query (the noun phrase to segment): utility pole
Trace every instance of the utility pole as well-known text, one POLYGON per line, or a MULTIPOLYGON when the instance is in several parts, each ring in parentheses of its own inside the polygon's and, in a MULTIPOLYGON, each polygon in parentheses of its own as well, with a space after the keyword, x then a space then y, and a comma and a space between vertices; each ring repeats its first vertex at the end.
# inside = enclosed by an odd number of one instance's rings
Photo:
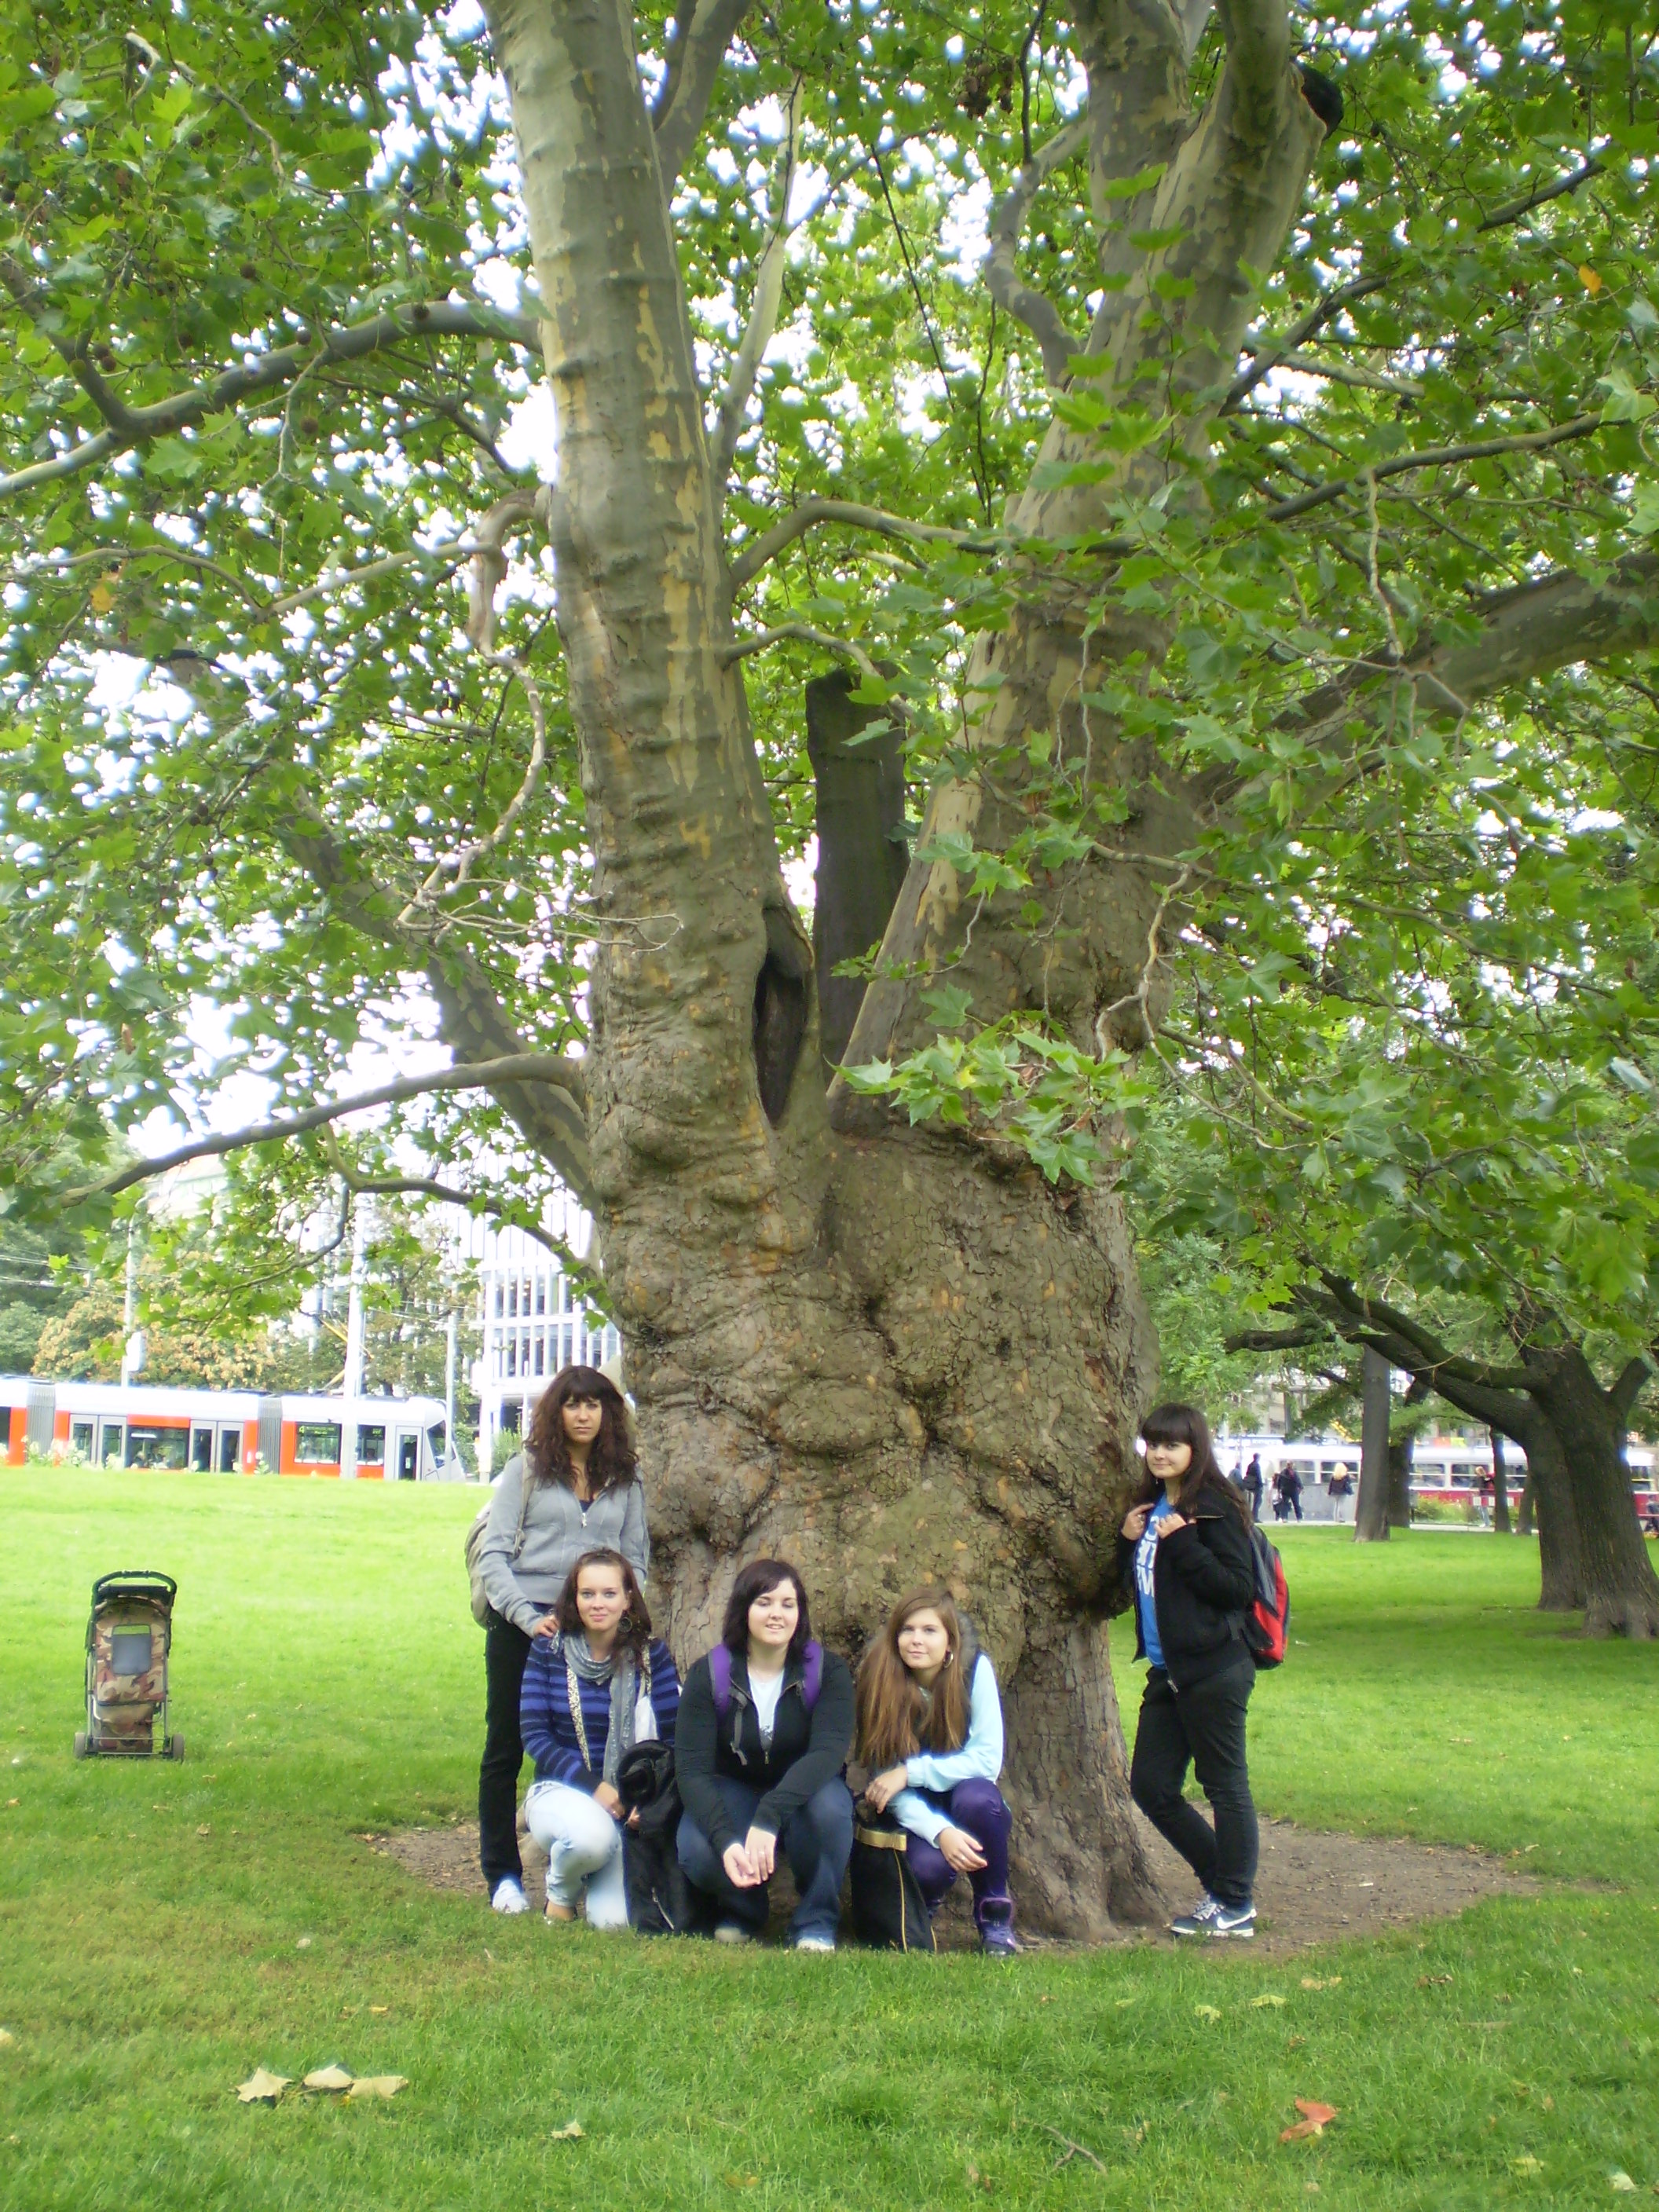
POLYGON ((125 1275, 123 1319, 123 1347, 120 1376, 121 1387, 125 1389, 146 1363, 148 1346, 145 1334, 137 1329, 137 1295, 138 1274, 137 1212, 137 1206, 129 1217, 125 1275))
POLYGON ((447 1458, 459 1458, 455 1425, 458 1349, 458 1314, 453 1305, 447 1317, 445 1385, 447 1458))

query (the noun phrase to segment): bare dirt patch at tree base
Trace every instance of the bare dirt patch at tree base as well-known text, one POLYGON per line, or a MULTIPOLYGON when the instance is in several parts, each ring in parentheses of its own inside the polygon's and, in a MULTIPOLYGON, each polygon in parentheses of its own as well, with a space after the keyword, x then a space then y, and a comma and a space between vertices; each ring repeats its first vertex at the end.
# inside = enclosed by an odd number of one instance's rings
MULTIPOLYGON (((1288 1822, 1263 1820, 1256 1897, 1259 1915, 1255 1951, 1276 1955, 1341 1940, 1376 1936, 1422 1922, 1455 1916, 1491 1895, 1539 1893, 1539 1882, 1486 1851, 1301 1828, 1288 1822)), ((484 1898, 475 1822, 366 1835, 364 1842, 432 1887, 484 1898)), ((1195 1898, 1197 1884, 1178 1856, 1143 1821, 1142 1832, 1158 1880, 1173 1910, 1184 1910, 1195 1898)), ((937 1932, 941 1949, 969 1948, 975 1942, 965 1881, 960 1881, 939 1916, 937 1932)), ((544 1905, 545 1860, 523 1837, 526 1898, 537 1912, 544 1905)), ((772 1933, 781 1936, 794 1896, 785 1869, 773 1882, 772 1933)), ((1126 1929, 1122 1942, 1172 1941, 1159 1931, 1126 1929)), ((1022 1939, 1036 1948, 1073 1948, 1021 1929, 1022 1939)))

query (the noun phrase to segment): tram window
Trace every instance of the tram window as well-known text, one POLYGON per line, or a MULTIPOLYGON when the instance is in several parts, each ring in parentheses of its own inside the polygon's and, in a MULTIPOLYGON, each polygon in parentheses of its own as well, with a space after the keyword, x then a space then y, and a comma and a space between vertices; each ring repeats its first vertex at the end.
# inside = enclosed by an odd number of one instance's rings
POLYGON ((189 1455, 189 1431, 185 1427, 133 1423, 128 1425, 125 1464, 130 1468, 182 1470, 187 1466, 189 1455))
POLYGON ((357 1431, 357 1461, 360 1467, 384 1465, 386 1454, 386 1430, 384 1425, 360 1425, 357 1431))
POLYGON ((447 1453, 446 1430, 445 1423, 439 1422, 427 1430, 427 1443, 434 1471, 441 1468, 445 1462, 447 1453))
POLYGON ((341 1430, 339 1424, 316 1423, 298 1425, 295 1450, 296 1462, 306 1464, 337 1464, 340 1459, 341 1430))
POLYGON ((125 1424, 118 1420, 106 1420, 101 1425, 99 1458, 104 1466, 119 1466, 123 1462, 125 1446, 125 1424))
POLYGON ((237 1471, 240 1462, 242 1444, 242 1433, 240 1426, 222 1427, 219 1434, 218 1471, 222 1473, 233 1473, 237 1471))
POLYGON ((210 1426, 197 1426, 191 1430, 191 1440, 190 1465, 195 1472, 211 1472, 213 1455, 213 1431, 210 1426))
POLYGON ((396 1440, 396 1479, 400 1481, 417 1480, 419 1472, 419 1432, 398 1431, 396 1440))
POLYGON ((95 1423, 91 1420, 73 1420, 70 1425, 70 1443, 73 1452, 88 1460, 94 1456, 95 1433, 95 1423))

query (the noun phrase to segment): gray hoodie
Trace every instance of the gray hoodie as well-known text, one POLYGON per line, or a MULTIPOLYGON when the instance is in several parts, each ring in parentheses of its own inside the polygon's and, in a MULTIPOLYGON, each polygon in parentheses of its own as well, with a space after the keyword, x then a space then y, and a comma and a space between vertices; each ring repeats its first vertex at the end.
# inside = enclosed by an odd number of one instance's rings
POLYGON ((605 1491, 584 1509, 572 1489, 559 1482, 532 1482, 525 1520, 522 1547, 515 1562, 512 1556, 526 1463, 521 1453, 508 1462, 495 1487, 484 1540, 477 1556, 489 1604, 528 1635, 556 1600, 572 1566, 585 1552, 604 1548, 621 1552, 643 1584, 648 1569, 650 1549, 643 1486, 640 1481, 605 1491))

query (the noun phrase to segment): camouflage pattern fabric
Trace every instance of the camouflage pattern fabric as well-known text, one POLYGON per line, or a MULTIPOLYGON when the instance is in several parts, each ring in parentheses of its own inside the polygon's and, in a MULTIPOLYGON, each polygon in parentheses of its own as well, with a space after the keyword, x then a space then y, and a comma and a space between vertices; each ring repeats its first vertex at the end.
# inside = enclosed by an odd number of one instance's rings
POLYGON ((154 1723, 167 1695, 167 1656, 170 1639, 168 1610, 164 1602, 128 1598, 110 1601, 100 1607, 89 1631, 89 1735, 94 1748, 106 1753, 146 1755, 154 1752, 154 1723))

